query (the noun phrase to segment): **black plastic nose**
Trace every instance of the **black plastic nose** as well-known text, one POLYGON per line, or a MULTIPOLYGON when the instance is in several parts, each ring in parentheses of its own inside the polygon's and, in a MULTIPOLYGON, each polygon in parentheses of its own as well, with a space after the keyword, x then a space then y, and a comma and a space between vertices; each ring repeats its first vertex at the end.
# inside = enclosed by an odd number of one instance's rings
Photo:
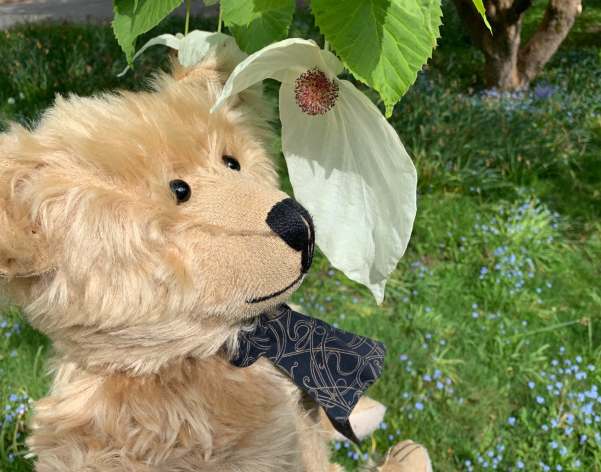
POLYGON ((314 250, 314 228, 312 219, 307 210, 292 198, 288 198, 279 202, 273 206, 268 215, 266 221, 271 230, 275 232, 287 245, 297 251, 302 252, 301 265, 303 273, 307 272, 312 262, 314 250))

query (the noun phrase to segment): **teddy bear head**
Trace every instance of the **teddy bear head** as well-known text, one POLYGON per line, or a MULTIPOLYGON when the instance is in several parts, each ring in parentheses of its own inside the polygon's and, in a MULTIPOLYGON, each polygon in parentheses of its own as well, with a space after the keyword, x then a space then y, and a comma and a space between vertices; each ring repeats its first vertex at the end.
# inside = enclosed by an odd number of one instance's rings
POLYGON ((89 368, 153 372, 175 358, 210 355, 233 340, 245 321, 282 303, 299 286, 312 261, 314 238, 312 220, 302 207, 277 188, 277 175, 269 153, 272 138, 259 90, 250 91, 215 113, 209 113, 222 85, 224 73, 216 62, 207 61, 191 70, 176 69, 155 79, 152 91, 109 94, 93 97, 59 97, 33 131, 14 125, 0 140, 0 282, 4 295, 21 306, 34 326, 50 336, 60 353, 89 368))

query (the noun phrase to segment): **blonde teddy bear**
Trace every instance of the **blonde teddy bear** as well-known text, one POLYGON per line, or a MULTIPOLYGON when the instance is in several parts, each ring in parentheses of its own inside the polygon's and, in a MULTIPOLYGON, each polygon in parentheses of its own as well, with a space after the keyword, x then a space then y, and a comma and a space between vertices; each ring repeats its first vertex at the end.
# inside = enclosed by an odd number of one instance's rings
MULTIPOLYGON (((277 188, 277 174, 268 152, 271 135, 266 107, 258 90, 248 90, 214 114, 209 112, 232 66, 212 56, 193 68, 175 67, 174 72, 157 76, 152 91, 57 99, 32 132, 16 125, 0 138, 0 281, 3 293, 22 307, 31 324, 49 336, 55 345, 54 382, 48 395, 36 403, 28 445, 36 459, 36 471, 136 472, 183 471, 263 472, 274 471, 320 472, 342 470, 329 460, 328 441, 334 433, 328 421, 322 420, 328 406, 317 402, 315 392, 304 390, 267 355, 249 358, 257 329, 287 313, 297 313, 282 305, 300 284, 312 261, 314 236, 311 218, 301 206, 277 188)), ((377 469, 382 472, 425 472, 431 469, 426 449, 409 441, 395 446, 377 469)), ((360 428, 362 404, 356 410, 357 420, 340 421, 336 428, 351 435, 360 428)), ((382 363, 378 343, 358 337, 366 342, 382 363)))

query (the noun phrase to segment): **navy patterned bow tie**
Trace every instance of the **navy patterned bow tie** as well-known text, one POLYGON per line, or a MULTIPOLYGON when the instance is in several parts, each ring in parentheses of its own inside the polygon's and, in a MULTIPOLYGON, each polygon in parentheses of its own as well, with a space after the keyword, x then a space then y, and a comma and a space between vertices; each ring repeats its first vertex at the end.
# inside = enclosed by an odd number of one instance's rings
POLYGON ((264 355, 279 368, 289 375, 295 384, 303 390, 324 409, 336 430, 354 442, 359 442, 350 425, 349 416, 360 397, 382 372, 385 349, 382 343, 338 329, 322 321, 294 311, 286 305, 281 305, 275 318, 261 314, 253 331, 241 333, 239 341, 239 352, 230 362, 237 367, 247 367, 264 355))

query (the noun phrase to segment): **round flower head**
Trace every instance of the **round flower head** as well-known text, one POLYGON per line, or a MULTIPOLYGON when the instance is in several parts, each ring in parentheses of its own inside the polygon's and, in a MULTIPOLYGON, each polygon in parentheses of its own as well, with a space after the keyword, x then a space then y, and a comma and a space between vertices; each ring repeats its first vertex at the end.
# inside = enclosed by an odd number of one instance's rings
POLYGON ((282 129, 282 147, 295 197, 314 217, 317 244, 333 265, 344 272, 348 277, 369 287, 379 303, 383 300, 386 280, 397 264, 408 244, 416 211, 416 171, 397 134, 374 104, 349 82, 337 78, 344 68, 333 53, 321 49, 312 41, 293 38, 272 44, 248 57, 233 70, 212 110, 219 108, 230 97, 267 78, 281 81, 279 98, 282 129))
POLYGON ((305 72, 298 77, 295 82, 295 95, 296 103, 303 112, 309 115, 323 115, 333 108, 338 97, 339 88, 336 80, 329 80, 324 73, 317 68, 313 68, 305 72))

